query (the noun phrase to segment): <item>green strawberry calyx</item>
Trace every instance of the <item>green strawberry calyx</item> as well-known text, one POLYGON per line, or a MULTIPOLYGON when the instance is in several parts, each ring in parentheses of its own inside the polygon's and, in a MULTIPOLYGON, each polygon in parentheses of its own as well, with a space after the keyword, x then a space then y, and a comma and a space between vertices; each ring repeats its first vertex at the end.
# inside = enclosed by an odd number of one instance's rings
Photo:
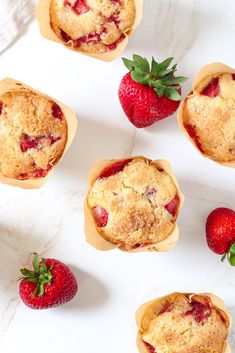
POLYGON ((186 77, 182 76, 177 77, 174 75, 177 70, 177 64, 175 64, 171 67, 169 67, 174 57, 167 58, 162 62, 158 64, 152 56, 152 61, 150 65, 147 59, 135 54, 133 56, 133 60, 122 58, 123 62, 127 69, 131 72, 131 76, 134 81, 144 85, 150 86, 156 93, 160 98, 164 95, 170 99, 178 102, 181 98, 179 91, 179 86, 183 84, 187 79, 186 77))
POLYGON ((37 283, 35 289, 32 294, 32 297, 34 297, 38 294, 39 296, 43 296, 44 292, 44 285, 46 284, 50 284, 52 280, 52 272, 51 272, 54 266, 53 262, 49 269, 45 262, 45 258, 39 259, 38 253, 37 255, 35 252, 33 260, 33 270, 30 270, 26 268, 24 268, 20 270, 23 275, 24 276, 20 279, 25 279, 29 282, 37 283))
POLYGON ((224 262, 226 258, 231 266, 235 266, 235 243, 233 243, 230 248, 228 252, 222 256, 221 261, 224 262))

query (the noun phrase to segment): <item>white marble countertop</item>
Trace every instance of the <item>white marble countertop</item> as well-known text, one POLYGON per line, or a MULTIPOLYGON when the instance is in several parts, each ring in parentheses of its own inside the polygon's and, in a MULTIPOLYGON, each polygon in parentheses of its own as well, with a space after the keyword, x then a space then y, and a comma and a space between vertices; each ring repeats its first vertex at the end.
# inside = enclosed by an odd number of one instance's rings
MULTIPOLYGON (((135 130, 124 116, 117 97, 118 84, 126 71, 120 59, 112 63, 104 63, 72 52, 55 43, 45 40, 40 36, 37 24, 33 22, 25 35, 0 57, 0 77, 11 76, 59 99, 73 108, 77 113, 79 120, 78 132, 71 149, 46 186, 40 190, 28 191, 2 185, 0 191, 0 353, 29 353, 54 352, 58 353, 125 352, 138 352, 135 343, 136 328, 134 314, 138 306, 144 301, 170 291, 211 291, 222 297, 235 318, 235 268, 221 263, 219 258, 209 251, 205 242, 204 227, 206 217, 212 209, 221 206, 235 208, 235 185, 234 170, 221 166, 201 157, 179 130, 174 116, 143 130, 135 130), (186 197, 186 202, 179 220, 180 232, 180 241, 174 250, 168 254, 146 253, 132 255, 115 250, 106 253, 98 252, 85 242, 83 228, 83 201, 87 188, 87 173, 92 163, 98 159, 125 156, 132 154, 144 154, 151 158, 165 158, 171 162, 186 197), (80 290, 75 300, 59 308, 46 311, 32 311, 20 302, 18 294, 19 268, 28 264, 30 254, 34 251, 57 258, 72 266, 79 280, 80 290)), ((124 55, 128 57, 134 52, 149 57, 154 56, 160 60, 168 56, 174 56, 179 63, 179 73, 187 75, 190 79, 185 86, 184 93, 189 89, 193 76, 199 67, 213 61, 221 61, 234 67, 235 2, 231 0, 145 0, 144 19, 133 36, 124 55)), ((235 330, 233 325, 231 340, 235 352, 235 330)))

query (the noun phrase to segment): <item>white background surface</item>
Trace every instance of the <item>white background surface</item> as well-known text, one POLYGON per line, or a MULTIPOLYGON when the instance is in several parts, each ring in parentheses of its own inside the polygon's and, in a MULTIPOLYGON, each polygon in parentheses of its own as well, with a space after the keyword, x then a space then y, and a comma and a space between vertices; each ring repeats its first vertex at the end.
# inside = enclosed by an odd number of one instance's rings
MULTIPOLYGON (((1 185, 0 191, 0 353, 37 353, 41 352, 72 353, 83 353, 100 352, 104 353, 137 352, 135 344, 136 327, 134 315, 137 308, 144 301, 171 291, 211 291, 224 298, 235 319, 235 269, 226 264, 220 263, 220 259, 207 248, 204 232, 205 219, 212 209, 221 206, 235 208, 235 185, 234 170, 220 166, 202 157, 179 130, 174 116, 143 130, 136 131, 123 114, 117 96, 118 85, 126 71, 120 59, 112 63, 104 63, 67 50, 63 46, 46 40, 39 35, 38 25, 34 22, 22 38, 11 48, 0 57, 0 77, 11 76, 64 102, 75 110, 79 119, 78 133, 72 147, 46 186, 40 190, 28 191, 1 185), (142 154, 154 159, 164 158, 170 161, 179 180, 186 199, 179 221, 180 231, 180 240, 176 248, 168 254, 149 253, 129 254, 115 250, 106 253, 98 252, 85 242, 83 227, 83 201, 87 188, 87 173, 92 163, 98 159, 126 156, 130 154, 142 154), (57 258, 72 266, 79 280, 80 290, 75 300, 59 308, 46 311, 32 311, 19 301, 18 288, 19 268, 29 264, 29 254, 34 251, 57 258)), ((213 61, 221 61, 234 67, 235 2, 231 0, 178 0, 145 0, 144 19, 131 39, 124 55, 129 58, 133 52, 149 57, 154 56, 159 60, 173 55, 179 63, 178 72, 191 78, 184 87, 184 94, 190 87, 192 79, 199 67, 213 61)), ((234 326, 231 338, 235 352, 234 326)))

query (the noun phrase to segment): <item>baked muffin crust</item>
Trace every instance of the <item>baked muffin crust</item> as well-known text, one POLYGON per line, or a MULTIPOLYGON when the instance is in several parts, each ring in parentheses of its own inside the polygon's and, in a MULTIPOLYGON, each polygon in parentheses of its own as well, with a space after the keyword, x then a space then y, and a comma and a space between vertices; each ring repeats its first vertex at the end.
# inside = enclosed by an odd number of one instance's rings
POLYGON ((153 162, 141 157, 134 157, 129 159, 124 160, 111 164, 101 172, 93 182, 87 198, 87 204, 92 213, 94 221, 100 235, 109 242, 124 250, 128 250, 135 249, 159 242, 165 239, 174 231, 175 223, 179 210, 179 197, 176 186, 168 173, 160 168, 159 171, 153 162))
POLYGON ((131 29, 134 23, 136 14, 135 1, 133 0, 51 0, 50 11, 51 28, 59 39, 66 43, 72 44, 74 49, 88 53, 104 53, 116 49, 119 43, 125 38, 125 34, 131 29))
POLYGON ((217 73, 206 77, 199 82, 191 93, 187 97, 184 102, 182 113, 182 118, 184 127, 200 151, 212 159, 219 162, 235 162, 235 74, 231 73, 217 73))
POLYGON ((192 294, 174 293, 169 295, 152 301, 143 305, 137 313, 137 319, 139 327, 138 341, 141 352, 162 353, 223 353, 225 348, 230 325, 230 318, 224 310, 214 304, 210 296, 203 294, 192 294))
POLYGON ((62 111, 59 105, 51 100, 24 87, 19 84, 19 91, 15 90, 4 93, 0 97, 0 172, 4 177, 22 180, 44 178, 61 157, 64 151, 67 139, 67 125, 62 111))

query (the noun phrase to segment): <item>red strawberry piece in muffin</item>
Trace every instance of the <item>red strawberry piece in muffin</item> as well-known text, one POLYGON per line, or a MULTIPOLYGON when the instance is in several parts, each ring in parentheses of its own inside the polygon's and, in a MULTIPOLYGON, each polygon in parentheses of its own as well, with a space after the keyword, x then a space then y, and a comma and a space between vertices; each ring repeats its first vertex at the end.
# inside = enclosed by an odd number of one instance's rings
POLYGON ((201 95, 204 95, 213 98, 218 96, 219 92, 219 78, 217 77, 218 78, 213 78, 206 87, 205 86, 201 92, 201 95))
POLYGON ((180 204, 179 196, 176 194, 172 200, 166 205, 165 204, 165 208, 172 216, 176 216, 177 213, 179 209, 179 202, 180 204))
POLYGON ((185 313, 186 316, 190 315, 194 318, 197 323, 201 323, 208 318, 211 314, 211 309, 209 301, 202 302, 194 300, 192 300, 191 305, 192 308, 185 313))
POLYGON ((150 353, 156 353, 155 348, 156 347, 154 347, 148 343, 146 342, 144 342, 145 345, 147 349, 150 353))

